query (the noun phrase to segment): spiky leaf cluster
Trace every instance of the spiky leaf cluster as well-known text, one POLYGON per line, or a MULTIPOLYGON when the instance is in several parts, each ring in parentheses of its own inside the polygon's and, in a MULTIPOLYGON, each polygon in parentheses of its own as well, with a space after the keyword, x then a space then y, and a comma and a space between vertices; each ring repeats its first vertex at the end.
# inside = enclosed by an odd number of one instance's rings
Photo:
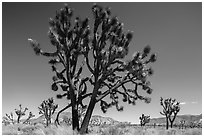
POLYGON ((161 96, 160 103, 163 107, 163 112, 159 112, 163 115, 168 115, 177 114, 180 110, 180 103, 175 100, 177 99, 168 98, 164 100, 163 99, 161 96))
POLYGON ((54 114, 55 111, 58 107, 58 105, 54 103, 54 99, 52 98, 47 99, 49 100, 44 100, 40 105, 40 107, 38 107, 39 111, 39 114, 41 114, 49 116, 50 114, 54 114))
POLYGON ((16 115, 22 117, 20 116, 24 116, 26 111, 28 110, 28 108, 24 108, 24 111, 23 109, 21 103, 19 106, 20 109, 15 109, 15 111, 16 115))

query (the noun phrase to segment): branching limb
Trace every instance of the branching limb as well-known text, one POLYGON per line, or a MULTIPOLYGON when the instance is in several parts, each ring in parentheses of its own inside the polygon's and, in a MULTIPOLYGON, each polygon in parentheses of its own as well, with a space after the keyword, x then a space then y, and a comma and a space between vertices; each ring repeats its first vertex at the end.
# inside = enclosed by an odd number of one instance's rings
POLYGON ((90 65, 88 55, 85 55, 86 61, 87 66, 89 70, 93 75, 94 73, 94 72, 90 65))
POLYGON ((60 125, 59 120, 59 116, 62 112, 71 107, 71 104, 69 104, 69 105, 65 107, 57 113, 57 115, 55 121, 55 125, 60 125))

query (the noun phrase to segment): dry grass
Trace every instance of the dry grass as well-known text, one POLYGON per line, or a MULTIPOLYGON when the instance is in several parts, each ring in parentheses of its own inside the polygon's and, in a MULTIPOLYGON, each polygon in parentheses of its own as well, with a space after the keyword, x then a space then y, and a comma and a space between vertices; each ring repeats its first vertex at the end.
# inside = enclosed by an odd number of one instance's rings
MULTIPOLYGON (((157 128, 149 127, 144 127, 124 125, 116 125, 114 126, 99 126, 89 127, 89 131, 88 135, 202 135, 202 128, 194 128, 182 129, 174 128, 167 130, 163 127, 155 127, 157 128)), ((43 126, 45 125, 40 124, 34 125, 36 126, 32 125, 14 124, 16 125, 8 125, 6 126, 2 125, 2 134, 5 135, 74 135, 72 134, 76 135, 79 134, 75 131, 73 131, 71 127, 64 124, 61 125, 56 127, 55 125, 51 125, 48 127, 43 126)))

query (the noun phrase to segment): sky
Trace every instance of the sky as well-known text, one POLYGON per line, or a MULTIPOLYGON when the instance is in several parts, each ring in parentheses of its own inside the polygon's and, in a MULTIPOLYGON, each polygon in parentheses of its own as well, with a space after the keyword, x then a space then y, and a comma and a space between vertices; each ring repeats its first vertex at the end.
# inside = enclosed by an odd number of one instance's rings
MULTIPOLYGON (((131 58, 134 51, 141 51, 147 44, 151 46, 152 52, 157 53, 159 59, 151 66, 154 70, 154 75, 149 78, 152 84, 153 92, 150 96, 152 100, 150 104, 147 104, 142 101, 137 101, 135 106, 121 103, 124 107, 124 111, 120 112, 116 111, 115 107, 108 109, 107 113, 103 114, 97 104, 93 114, 107 117, 111 117, 116 120, 137 123, 139 122, 139 117, 143 113, 152 117, 150 118, 161 117, 159 112, 163 110, 160 104, 160 97, 167 98, 171 97, 182 103, 179 115, 188 114, 198 115, 202 113, 202 2, 188 3, 156 3, 158 2, 150 3, 149 2, 143 3, 134 2, 132 3, 98 3, 98 4, 104 7, 111 7, 112 15, 118 17, 120 22, 124 22, 124 31, 130 30, 134 32, 133 38, 129 46, 129 55, 125 58, 131 58)), ((63 7, 65 3, 7 3, 3 2, 2 7, 2 117, 7 113, 14 112, 20 103, 24 107, 26 107, 38 117, 38 107, 43 100, 54 97, 55 102, 60 105, 58 111, 68 103, 66 99, 56 99, 56 93, 51 90, 51 86, 53 73, 46 57, 35 55, 27 40, 29 38, 35 39, 40 43, 43 50, 48 51, 53 50, 47 34, 49 26, 48 25, 49 18, 55 16, 55 11, 63 7)), ((74 9, 74 15, 83 18, 88 17, 93 20, 91 9, 93 3, 84 3, 78 2, 76 3, 67 3, 70 7, 74 9)))

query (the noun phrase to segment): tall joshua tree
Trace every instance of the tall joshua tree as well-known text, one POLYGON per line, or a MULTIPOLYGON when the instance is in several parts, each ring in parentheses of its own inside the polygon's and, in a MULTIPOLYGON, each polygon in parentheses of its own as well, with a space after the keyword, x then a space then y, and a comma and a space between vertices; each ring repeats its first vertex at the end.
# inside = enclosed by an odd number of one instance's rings
POLYGON ((139 117, 140 121, 140 125, 143 126, 145 126, 146 123, 149 123, 150 119, 150 116, 145 116, 143 113, 141 117, 139 117))
POLYGON ((100 102, 101 110, 105 113, 110 106, 115 106, 118 111, 122 111, 123 107, 119 105, 119 97, 122 97, 124 102, 127 102, 134 105, 136 100, 143 100, 147 103, 150 103, 151 99, 138 94, 138 87, 140 87, 149 94, 153 93, 150 87, 150 83, 147 79, 147 77, 153 74, 153 70, 148 64, 156 61, 156 54, 150 54, 150 46, 145 47, 142 52, 136 52, 131 60, 127 61, 122 60, 128 53, 128 46, 133 36, 132 32, 123 33, 123 23, 119 22, 117 17, 111 17, 111 13, 109 8, 103 8, 97 5, 93 5, 92 10, 94 16, 93 21, 94 19, 93 32, 89 25, 89 17, 82 20, 77 16, 75 20, 74 25, 72 25, 73 10, 66 5, 61 10, 57 12, 55 18, 51 18, 50 21, 49 37, 52 45, 56 48, 56 51, 52 53, 42 51, 39 44, 36 40, 29 39, 32 47, 37 55, 41 55, 53 58, 48 62, 50 63, 53 71, 57 75, 53 77, 52 90, 57 91, 60 86, 64 93, 56 95, 59 98, 65 97, 71 102, 64 108, 58 114, 70 107, 72 108, 72 128, 77 130, 83 135, 87 130, 89 122, 96 104, 100 102), (79 127, 78 110, 79 105, 80 106, 87 109, 81 127, 79 127), (87 98, 90 99, 88 104, 85 105, 83 100, 87 98), (63 69, 58 71, 57 67, 62 68, 57 66, 62 63, 63 69), (84 72, 85 64, 90 73, 84 72), (108 96, 110 97, 110 102, 106 101, 108 96), (85 60, 79 60, 81 55, 85 60), (128 86, 128 84, 132 84, 132 86, 128 86), (88 89, 87 87, 93 87, 88 89))
POLYGON ((166 129, 168 129, 169 125, 169 121, 170 123, 171 128, 173 127, 173 123, 177 115, 177 114, 180 110, 180 103, 175 100, 177 99, 168 98, 164 100, 163 99, 161 96, 160 103, 163 108, 163 110, 164 111, 160 112, 160 114, 165 116, 166 118, 166 129))
POLYGON ((41 114, 45 116, 46 122, 46 126, 50 126, 48 125, 51 124, 51 117, 54 113, 55 111, 58 107, 58 105, 54 104, 54 102, 53 98, 49 98, 48 100, 44 100, 41 104, 39 108, 38 106, 39 112, 39 114, 41 114))

